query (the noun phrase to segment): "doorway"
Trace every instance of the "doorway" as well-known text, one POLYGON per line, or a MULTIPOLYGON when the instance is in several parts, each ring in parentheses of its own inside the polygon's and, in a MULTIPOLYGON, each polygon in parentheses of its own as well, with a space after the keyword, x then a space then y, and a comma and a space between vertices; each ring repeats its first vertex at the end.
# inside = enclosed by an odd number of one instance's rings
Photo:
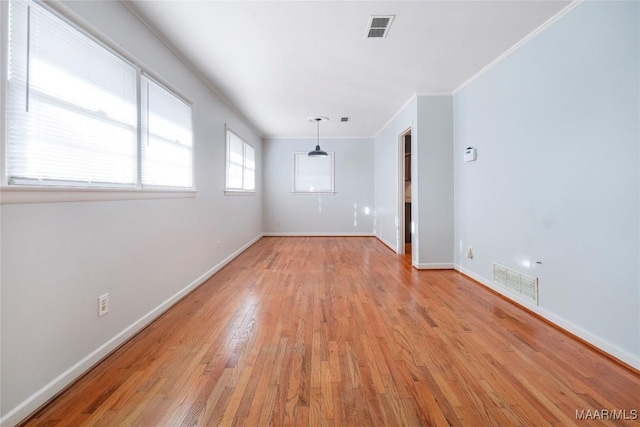
POLYGON ((411 127, 400 135, 399 142, 399 180, 399 210, 398 214, 400 221, 399 220, 398 254, 412 254, 412 214, 411 181, 412 176, 411 165, 411 127))

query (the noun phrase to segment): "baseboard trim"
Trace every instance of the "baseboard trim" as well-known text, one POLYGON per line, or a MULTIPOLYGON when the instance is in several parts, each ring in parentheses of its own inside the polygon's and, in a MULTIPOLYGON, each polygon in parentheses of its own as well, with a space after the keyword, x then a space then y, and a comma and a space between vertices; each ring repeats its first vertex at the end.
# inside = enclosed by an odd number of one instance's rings
POLYGON ((374 233, 345 232, 322 232, 318 233, 310 232, 265 232, 262 236, 269 237, 375 237, 374 233))
POLYGON ((12 426, 17 425, 49 403, 99 363, 141 331, 153 321, 220 270, 239 255, 262 238, 262 233, 224 259, 188 285, 180 290, 102 345, 79 361, 6 414, 0 421, 0 426, 12 426))
POLYGON ((396 247, 381 236, 377 234, 375 234, 375 237, 393 251, 393 252, 397 254, 398 252, 398 248, 396 247))
POLYGON ((454 269, 454 264, 452 263, 417 263, 413 262, 413 267, 419 270, 450 270, 454 269))
POLYGON ((592 348, 622 366, 640 375, 640 358, 612 344, 555 314, 543 308, 534 305, 528 301, 517 297, 517 296, 494 284, 489 280, 457 264, 454 264, 454 269, 481 285, 487 288, 512 303, 527 311, 564 333, 592 348))

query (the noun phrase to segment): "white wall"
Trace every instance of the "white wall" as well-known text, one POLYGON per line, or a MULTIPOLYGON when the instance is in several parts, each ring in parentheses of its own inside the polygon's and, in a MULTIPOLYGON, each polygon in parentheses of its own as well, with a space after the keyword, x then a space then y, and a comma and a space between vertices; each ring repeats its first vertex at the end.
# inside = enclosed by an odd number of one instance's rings
POLYGON ((639 40, 640 2, 590 2, 583 3, 460 92, 454 97, 455 149, 455 232, 456 262, 463 271, 491 286, 491 264, 495 261, 539 278, 539 308, 523 303, 535 311, 635 367, 640 368, 640 220, 639 40), (463 164, 462 153, 467 145, 478 148, 478 161, 463 164), (461 240, 464 247, 473 246, 475 256, 471 261, 456 250, 461 240))
POLYGON ((320 139, 323 151, 334 152, 335 172, 335 194, 292 194, 294 152, 309 152, 316 146, 316 139, 268 139, 263 142, 264 190, 263 207, 264 216, 263 227, 265 234, 290 235, 372 235, 374 198, 373 193, 373 139, 320 139), (354 213, 357 221, 354 225, 354 213))
POLYGON ((136 57, 193 101, 197 197, 188 199, 5 205, 0 206, 1 292, 1 425, 11 425, 25 416, 148 321, 177 296, 199 282, 264 231, 272 233, 337 234, 374 234, 397 249, 398 167, 398 135, 413 126, 413 170, 419 175, 412 194, 418 233, 414 237, 414 264, 421 267, 448 263, 453 255, 458 268, 489 285, 492 260, 540 277, 540 306, 530 308, 634 366, 640 367, 640 217, 639 7, 637 2, 586 2, 453 97, 454 147, 450 151, 451 97, 414 97, 374 139, 324 140, 323 149, 336 152, 336 196, 322 195, 322 212, 318 212, 318 196, 291 195, 292 152, 313 149, 313 140, 269 140, 262 143, 257 134, 218 98, 118 2, 69 2, 65 5, 136 57), (224 127, 227 122, 256 148, 259 177, 256 196, 224 196, 224 127), (107 316, 97 319, 97 296, 109 291, 112 306, 107 316), (478 162, 462 163, 462 150, 470 145, 478 148, 478 162), (474 248, 475 258, 469 261, 458 250, 459 242, 474 248), (454 222, 455 238, 451 240, 450 206, 452 194, 455 198, 454 222), (454 193, 450 192, 451 165, 454 169, 454 193), (535 260, 544 263, 530 270, 524 267, 535 260), (366 207, 374 207, 375 218, 364 213, 366 207), (359 225, 353 226, 354 203, 359 225))
POLYGON ((119 2, 69 2, 66 6, 146 65, 155 73, 193 101, 196 198, 187 199, 19 204, 1 206, 1 371, 1 425, 11 425, 23 418, 168 306, 176 298, 200 282, 230 257, 262 234, 262 184, 258 177, 256 196, 224 196, 225 122, 229 124, 256 148, 259 178, 262 143, 259 136, 224 104, 119 2), (107 291, 110 295, 110 311, 105 317, 97 318, 97 297, 107 291))
POLYGON ((452 161, 453 125, 452 95, 444 96, 414 96, 407 103, 375 138, 375 146, 376 236, 397 251, 404 237, 399 231, 400 223, 397 218, 399 207, 398 201, 399 193, 398 181, 399 177, 399 138, 407 129, 411 128, 412 136, 412 187, 412 219, 414 223, 414 233, 412 237, 412 264, 418 268, 453 268, 453 165, 452 161))
POLYGON ((414 258, 414 265, 419 268, 453 268, 453 135, 453 120, 452 96, 417 96, 417 123, 415 135, 412 139, 415 148, 412 152, 412 160, 418 161, 413 169, 417 185, 413 184, 413 200, 417 201, 413 207, 413 217, 418 219, 416 228, 417 232, 418 256, 414 258))
MULTIPOLYGON (((377 237, 398 252, 399 238, 402 242, 405 235, 399 236, 398 202, 399 194, 398 182, 399 178, 399 136, 404 133, 407 129, 412 128, 412 154, 414 150, 416 137, 417 109, 417 97, 412 97, 408 102, 390 121, 379 133, 375 138, 374 145, 375 152, 374 179, 375 203, 375 233, 377 237)), ((417 164, 416 157, 412 155, 412 174, 415 173, 417 164)), ((415 185, 412 181, 412 201, 415 202, 415 185)), ((416 247, 416 235, 412 240, 414 248, 416 247)), ((412 252, 415 261, 417 255, 416 250, 412 252)), ((412 217, 415 218, 415 212, 412 212, 412 217)))

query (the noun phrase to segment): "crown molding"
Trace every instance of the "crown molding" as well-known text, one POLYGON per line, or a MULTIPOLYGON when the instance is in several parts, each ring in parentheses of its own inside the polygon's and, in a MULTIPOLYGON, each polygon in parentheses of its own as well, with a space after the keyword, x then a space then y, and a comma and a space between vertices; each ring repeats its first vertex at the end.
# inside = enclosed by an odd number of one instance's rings
POLYGON ((263 137, 262 132, 235 106, 223 92, 213 85, 211 81, 207 78, 203 72, 181 53, 179 49, 153 24, 149 20, 131 1, 123 0, 119 1, 148 29, 200 80, 230 109, 237 115, 261 138, 263 137))
POLYGON ((454 95, 472 83, 490 70, 539 34, 548 28, 581 4, 585 0, 573 0, 573 1, 526 36, 484 67, 455 89, 452 93, 454 95))

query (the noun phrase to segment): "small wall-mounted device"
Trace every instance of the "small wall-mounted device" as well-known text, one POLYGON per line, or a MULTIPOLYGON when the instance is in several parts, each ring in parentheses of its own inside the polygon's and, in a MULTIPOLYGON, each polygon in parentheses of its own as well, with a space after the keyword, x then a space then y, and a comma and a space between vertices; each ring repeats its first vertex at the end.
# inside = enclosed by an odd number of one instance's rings
POLYGON ((477 153, 475 148, 469 147, 468 146, 465 150, 464 155, 464 161, 466 162, 470 162, 475 161, 477 157, 477 153))

